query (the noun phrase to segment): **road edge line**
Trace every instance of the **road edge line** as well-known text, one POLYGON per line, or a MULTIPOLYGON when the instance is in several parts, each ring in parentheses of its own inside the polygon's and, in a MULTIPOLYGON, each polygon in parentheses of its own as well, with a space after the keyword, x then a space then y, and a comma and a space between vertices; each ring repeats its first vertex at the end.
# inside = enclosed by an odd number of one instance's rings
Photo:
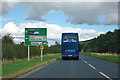
POLYGON ((48 65, 50 64, 48 63, 44 65, 35 69, 36 70, 33 70, 22 75, 15 78, 24 78, 29 75, 43 68, 48 65))

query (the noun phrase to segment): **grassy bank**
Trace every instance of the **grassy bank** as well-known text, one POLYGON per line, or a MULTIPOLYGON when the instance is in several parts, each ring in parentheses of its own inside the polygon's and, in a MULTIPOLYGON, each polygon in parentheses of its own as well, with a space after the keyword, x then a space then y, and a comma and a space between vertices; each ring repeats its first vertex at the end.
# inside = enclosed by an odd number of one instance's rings
POLYGON ((79 53, 90 57, 91 57, 103 60, 115 63, 120 64, 119 60, 118 57, 119 59, 118 55, 107 55, 103 54, 105 55, 101 54, 102 55, 98 54, 94 54, 81 52, 79 53))
POLYGON ((32 70, 42 65, 47 64, 47 63, 52 61, 53 60, 58 59, 56 58, 60 58, 60 54, 56 55, 47 56, 44 58, 43 59, 42 63, 40 58, 35 59, 31 59, 28 63, 27 59, 26 59, 22 61, 14 61, 14 63, 5 65, 2 65, 2 74, 3 78, 10 78, 15 77, 22 74, 32 70))

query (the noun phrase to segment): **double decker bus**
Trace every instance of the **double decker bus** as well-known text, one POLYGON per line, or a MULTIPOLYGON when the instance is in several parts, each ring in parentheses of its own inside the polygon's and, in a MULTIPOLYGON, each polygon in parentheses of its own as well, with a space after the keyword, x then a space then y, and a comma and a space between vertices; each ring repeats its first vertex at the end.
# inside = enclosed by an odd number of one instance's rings
POLYGON ((61 46, 62 50, 62 58, 63 60, 68 58, 73 59, 77 59, 78 61, 79 57, 79 42, 78 33, 62 33, 62 37, 61 41, 62 47, 61 46))

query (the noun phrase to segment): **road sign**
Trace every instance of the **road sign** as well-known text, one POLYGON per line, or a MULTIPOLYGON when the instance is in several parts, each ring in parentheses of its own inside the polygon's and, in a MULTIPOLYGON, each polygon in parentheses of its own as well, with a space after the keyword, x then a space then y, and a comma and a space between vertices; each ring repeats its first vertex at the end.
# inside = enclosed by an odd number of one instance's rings
POLYGON ((25 45, 29 45, 38 46, 43 46, 47 45, 47 28, 25 28, 25 45))
POLYGON ((40 49, 44 49, 44 46, 40 46, 40 49))

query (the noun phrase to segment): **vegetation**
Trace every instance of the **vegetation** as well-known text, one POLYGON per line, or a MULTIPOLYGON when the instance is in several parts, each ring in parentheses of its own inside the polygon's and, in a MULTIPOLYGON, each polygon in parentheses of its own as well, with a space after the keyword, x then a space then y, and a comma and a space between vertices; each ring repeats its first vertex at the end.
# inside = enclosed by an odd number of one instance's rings
MULTIPOLYGON (((14 38, 10 35, 12 34, 9 34, 5 35, 2 39, 2 60, 11 60, 22 59, 27 58, 27 53, 28 55, 27 48, 28 50, 27 46, 24 45, 24 42, 23 42, 19 44, 15 44, 13 40, 14 38)), ((50 46, 52 47, 45 46, 45 49, 43 50, 44 52, 44 54, 53 53, 60 53, 61 52, 61 48, 60 43, 59 45, 56 41, 56 45, 50 46)), ((39 56, 40 56, 40 47, 38 46, 30 46, 30 57, 39 56)))
POLYGON ((119 60, 118 55, 101 55, 88 53, 82 52, 79 53, 81 54, 95 58, 100 59, 111 62, 115 63, 119 63, 120 64, 119 60))
MULTIPOLYGON (((96 38, 86 41, 82 42, 80 42, 80 51, 89 52, 105 53, 118 53, 116 54, 120 53, 120 45, 119 43, 120 39, 119 35, 120 33, 120 29, 116 30, 114 32, 110 32, 110 31, 105 34, 102 34, 96 38)), ((10 35, 12 34, 6 34, 6 35, 2 37, 2 59, 4 60, 8 59, 6 60, 11 60, 22 59, 27 58, 27 46, 24 45, 24 42, 23 42, 20 44, 15 44, 13 40, 14 38, 10 35)), ((60 53, 61 51, 61 45, 56 42, 56 43, 57 44, 50 47, 46 46, 45 45, 44 54, 55 53, 60 53)), ((30 57, 39 56, 40 54, 40 50, 39 46, 31 46, 30 49, 30 57)))
POLYGON ((119 34, 120 36, 120 29, 116 30, 114 32, 110 32, 110 31, 105 34, 102 34, 96 38, 92 39, 88 41, 82 42, 80 42, 80 51, 88 52, 92 52, 105 53, 110 53, 114 54, 115 53, 119 54, 120 52, 120 42, 119 44, 120 39, 119 34))
MULTIPOLYGON (((41 64, 40 58, 34 59, 32 59, 33 57, 40 56, 40 50, 39 46, 31 46, 30 49, 30 55, 31 59, 30 62, 27 62, 27 46, 24 45, 24 42, 23 42, 19 44, 15 44, 13 40, 14 38, 10 35, 12 34, 6 34, 0 41, 2 40, 2 52, 3 68, 3 76, 13 75, 11 73, 15 74, 15 75, 19 73, 17 72, 23 73, 33 69, 35 68, 34 66, 41 64), (20 72, 21 71, 22 69, 22 72, 20 72), (6 64, 5 62, 6 60, 6 64), (18 61, 19 60, 21 61, 18 61), (31 68, 32 66, 32 69, 31 68)), ((115 53, 119 54, 120 52, 120 46, 119 42, 120 40, 119 33, 120 35, 120 30, 115 30, 114 32, 110 32, 110 31, 105 34, 102 34, 96 38, 87 41, 81 42, 80 43, 80 51, 82 51, 81 54, 96 58, 112 62, 117 63, 119 63, 118 58, 118 56, 108 55, 110 56, 106 55, 90 54, 91 53, 109 53, 113 54, 115 53), (87 52, 88 53, 83 53, 83 52, 87 52)), ((56 42, 56 45, 50 46, 52 47, 45 46, 44 53, 44 55, 52 53, 57 54, 57 53, 61 53, 61 45, 56 42)), ((47 56, 49 57, 43 59, 43 62, 50 61, 48 60, 54 59, 59 57, 61 55, 55 55, 51 56, 47 56)))
POLYGON ((45 59, 44 57, 42 63, 40 58, 31 59, 28 63, 27 59, 20 61, 14 61, 14 63, 5 65, 2 66, 2 72, 3 78, 10 78, 15 77, 19 75, 29 71, 38 67, 49 62, 53 59, 60 58, 60 54, 55 54, 57 55, 48 56, 47 55, 45 59))
POLYGON ((24 42, 22 42, 19 44, 15 44, 13 40, 14 38, 10 35, 12 34, 7 34, 3 36, 1 40, 0 38, 0 41, 2 41, 2 61, 3 59, 2 65, 3 63, 2 68, 2 76, 5 77, 14 77, 29 71, 34 69, 40 66, 45 62, 47 62, 53 59, 59 58, 61 56, 56 53, 60 53, 61 52, 60 43, 59 45, 56 41, 56 44, 50 47, 46 46, 45 47, 44 51, 43 49, 44 53, 44 57, 42 62, 39 60, 41 60, 40 57, 40 47, 38 46, 30 46, 30 60, 28 63, 27 58, 27 53, 28 55, 27 48, 28 50, 27 46, 24 45, 24 42), (49 54, 55 54, 50 56, 49 55, 49 54))

